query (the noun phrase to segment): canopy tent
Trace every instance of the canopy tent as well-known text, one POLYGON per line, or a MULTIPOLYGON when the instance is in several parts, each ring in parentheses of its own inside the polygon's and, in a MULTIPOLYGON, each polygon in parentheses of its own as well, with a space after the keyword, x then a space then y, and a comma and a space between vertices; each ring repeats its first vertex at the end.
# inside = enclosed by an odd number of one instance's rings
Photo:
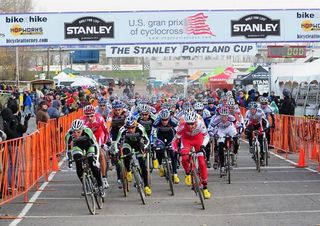
POLYGON ((261 66, 258 66, 256 69, 247 75, 246 75, 240 79, 242 85, 246 86, 247 85, 268 85, 269 77, 269 72, 261 66))
POLYGON ((93 87, 98 85, 93 79, 85 77, 80 77, 70 85, 72 86, 70 87, 93 87))
POLYGON ((224 72, 225 69, 222 67, 215 67, 217 68, 213 68, 215 69, 206 75, 207 76, 202 77, 199 79, 200 83, 205 84, 203 83, 207 83, 210 77, 220 74, 223 72, 224 72))
POLYGON ((199 79, 203 74, 203 72, 199 70, 196 71, 196 72, 191 75, 188 79, 190 81, 195 81, 199 79))
POLYGON ((66 68, 62 71, 67 74, 79 75, 80 73, 79 72, 74 70, 70 68, 66 68))
POLYGON ((210 77, 209 80, 210 84, 212 82, 227 82, 225 81, 231 77, 231 74, 221 73, 221 74, 214 76, 210 77))

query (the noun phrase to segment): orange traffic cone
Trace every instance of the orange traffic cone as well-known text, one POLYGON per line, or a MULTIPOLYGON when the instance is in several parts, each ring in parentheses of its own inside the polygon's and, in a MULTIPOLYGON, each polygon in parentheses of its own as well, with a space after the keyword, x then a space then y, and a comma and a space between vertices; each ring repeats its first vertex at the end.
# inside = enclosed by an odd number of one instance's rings
POLYGON ((59 171, 59 167, 57 158, 55 154, 52 156, 52 171, 59 171))
POLYGON ((305 158, 305 152, 303 148, 300 148, 299 154, 299 158, 297 166, 298 168, 302 168, 306 167, 305 158))
POLYGON ((314 143, 311 155, 311 159, 313 160, 317 160, 317 149, 316 142, 314 142, 314 143))

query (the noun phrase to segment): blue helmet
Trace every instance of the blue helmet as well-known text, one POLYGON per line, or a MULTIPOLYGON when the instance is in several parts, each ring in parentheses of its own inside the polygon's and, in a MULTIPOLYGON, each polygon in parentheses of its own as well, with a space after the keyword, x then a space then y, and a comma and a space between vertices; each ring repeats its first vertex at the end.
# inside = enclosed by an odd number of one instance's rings
POLYGON ((135 117, 131 115, 127 117, 125 121, 125 127, 130 127, 137 126, 137 121, 135 117))
POLYGON ((112 109, 122 109, 123 107, 123 103, 120 101, 116 100, 112 102, 112 109))
POLYGON ((107 104, 107 100, 104 98, 99 98, 98 100, 98 104, 101 105, 106 105, 107 104))
POLYGON ((161 110, 159 114, 160 118, 163 119, 168 119, 170 116, 170 110, 165 108, 161 110))

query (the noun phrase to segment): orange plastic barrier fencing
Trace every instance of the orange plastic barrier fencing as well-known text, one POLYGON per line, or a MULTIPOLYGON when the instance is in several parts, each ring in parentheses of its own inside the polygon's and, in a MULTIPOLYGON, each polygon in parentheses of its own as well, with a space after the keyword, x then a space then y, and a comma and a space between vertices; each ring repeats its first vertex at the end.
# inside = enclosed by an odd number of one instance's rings
POLYGON ((63 116, 57 119, 52 119, 47 123, 38 123, 38 130, 29 135, 17 139, 6 141, 0 143, 0 205, 8 202, 24 194, 24 201, 28 202, 28 192, 34 185, 37 190, 39 181, 43 178, 48 180, 48 176, 52 171, 52 160, 54 155, 59 159, 60 155, 65 151, 64 137, 67 131, 70 127, 73 120, 79 118, 83 115, 83 112, 80 108, 79 110, 63 116))
MULTIPOLYGON (((299 156, 301 150, 303 150, 305 155, 305 159, 309 160, 310 164, 318 164, 318 171, 320 171, 320 152, 319 154, 320 146, 320 120, 310 119, 303 117, 292 116, 279 114, 275 114, 275 128, 270 130, 270 144, 274 147, 276 152, 280 153, 284 153, 285 157, 298 164, 298 160, 297 156, 299 156)), ((239 108, 243 116, 245 115, 246 109, 244 108, 239 108)))

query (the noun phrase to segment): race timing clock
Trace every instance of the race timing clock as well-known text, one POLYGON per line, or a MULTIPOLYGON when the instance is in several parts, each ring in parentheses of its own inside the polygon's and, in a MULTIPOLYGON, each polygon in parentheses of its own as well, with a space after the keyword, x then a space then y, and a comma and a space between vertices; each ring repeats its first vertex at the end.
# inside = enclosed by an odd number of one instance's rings
POLYGON ((268 58, 304 58, 306 57, 306 53, 307 51, 306 46, 296 46, 284 45, 282 46, 268 46, 268 58))

